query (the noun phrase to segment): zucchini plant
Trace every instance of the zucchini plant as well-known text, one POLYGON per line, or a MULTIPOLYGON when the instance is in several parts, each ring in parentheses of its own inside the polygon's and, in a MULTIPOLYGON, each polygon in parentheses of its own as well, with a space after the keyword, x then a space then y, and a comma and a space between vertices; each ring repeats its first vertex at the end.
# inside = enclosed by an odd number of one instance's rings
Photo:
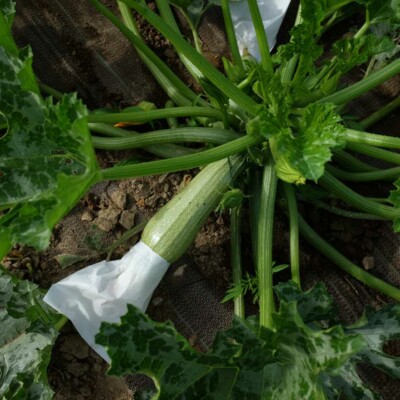
MULTIPOLYGON (((153 378, 157 391, 142 393, 142 398, 178 399, 191 398, 230 399, 292 399, 377 398, 358 376, 356 366, 360 361, 372 364, 395 377, 400 377, 399 359, 383 352, 385 341, 400 338, 400 307, 396 304, 377 311, 368 311, 356 325, 344 327, 334 319, 332 301, 321 284, 304 293, 300 288, 299 234, 339 267, 368 286, 396 300, 400 300, 400 290, 352 263, 318 235, 299 213, 297 203, 305 198, 303 186, 317 186, 343 204, 342 213, 357 218, 392 220, 394 231, 400 231, 399 138, 367 132, 367 128, 400 106, 400 96, 356 124, 346 118, 346 105, 400 72, 396 34, 400 25, 400 4, 398 0, 301 0, 298 14, 288 42, 271 55, 256 0, 248 1, 261 56, 260 63, 239 53, 227 0, 218 1, 222 8, 232 59, 224 61, 225 72, 218 71, 201 53, 201 42, 194 28, 206 7, 202 1, 156 1, 160 14, 150 10, 142 0, 117 0, 122 20, 98 0, 87 0, 128 38, 171 100, 164 109, 147 109, 141 107, 113 112, 88 111, 76 95, 60 94, 45 98, 32 69, 31 49, 18 49, 10 31, 16 8, 12 0, 0 0, 0 259, 18 242, 42 250, 48 246, 53 227, 70 210, 90 187, 98 182, 185 170, 208 165, 189 186, 151 219, 143 234, 143 241, 169 263, 183 255, 200 226, 236 177, 241 176, 241 185, 249 199, 254 260, 257 272, 259 315, 246 320, 241 292, 235 297, 235 319, 230 330, 218 334, 213 349, 207 354, 198 353, 168 324, 156 324, 131 305, 119 324, 104 323, 96 340, 108 349, 112 374, 145 373, 153 378), (169 40, 203 91, 195 94, 142 40, 131 11, 137 12, 169 40), (277 203, 286 210, 290 225, 290 264, 292 281, 279 283, 275 288, 280 304, 275 303, 273 283, 273 238, 274 212, 277 203), (95 158, 95 148, 111 150, 141 148, 156 156, 152 161, 100 169, 95 158), (355 192, 346 182, 372 182, 392 179, 395 186, 384 203, 355 192), (352 35, 323 48, 325 33, 356 14, 364 17, 362 25, 352 27, 352 35), (172 7, 182 9, 193 32, 192 43, 181 36, 172 7), (124 127, 164 119, 170 128, 139 134, 124 127), (346 86, 342 78, 356 67, 367 65, 366 72, 358 82, 346 86), (353 155, 362 153, 395 166, 380 170, 353 155)), ((44 371, 47 358, 38 351, 34 363, 27 361, 21 372, 6 360, 14 350, 9 348, 9 330, 1 333, 0 393, 3 398, 51 398, 44 371), (40 364, 40 373, 33 372, 40 364)), ((17 325, 20 332, 32 332, 39 327, 34 314, 42 317, 41 335, 46 330, 46 343, 50 345, 60 324, 35 295, 15 313, 8 293, 21 285, 1 271, 1 318, 17 325)), ((240 201, 231 209, 233 284, 241 286, 240 243, 240 201)), ((313 205, 338 212, 320 199, 313 205)), ((33 339, 21 340, 21 349, 29 349, 33 339)))

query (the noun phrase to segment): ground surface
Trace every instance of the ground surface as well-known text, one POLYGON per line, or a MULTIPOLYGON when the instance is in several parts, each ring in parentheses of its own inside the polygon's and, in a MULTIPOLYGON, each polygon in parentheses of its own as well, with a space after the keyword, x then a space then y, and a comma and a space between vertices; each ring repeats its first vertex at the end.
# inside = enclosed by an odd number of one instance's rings
MULTIPOLYGON (((62 8, 44 0, 31 3, 20 0, 18 33, 22 45, 31 40, 36 59, 35 64, 38 74, 44 81, 60 90, 71 91, 77 90, 91 106, 128 105, 144 99, 161 103, 165 98, 134 53, 121 38, 115 46, 110 45, 115 34, 112 28, 101 20, 94 19, 83 5, 73 25, 84 27, 84 36, 77 35, 67 18, 73 12, 65 1, 62 8), (50 68, 46 60, 51 49, 39 46, 35 39, 45 30, 54 35, 54 65, 50 68), (93 63, 100 53, 118 75, 124 78, 116 83, 101 68, 102 63, 93 63), (66 65, 66 70, 72 66, 74 79, 63 77, 57 67, 66 65), (123 62, 133 58, 134 71, 124 69, 123 62), (33 17, 42 10, 39 24, 33 17)), ((106 256, 104 250, 134 225, 150 217, 182 187, 189 183, 196 170, 181 174, 171 174, 97 185, 55 229, 50 248, 46 252, 39 254, 27 248, 15 248, 6 262, 9 269, 19 276, 33 280, 45 288, 85 266, 95 263, 106 256)), ((219 302, 230 282, 228 215, 212 214, 197 237, 187 256, 171 269, 155 294, 149 308, 149 315, 158 320, 173 319, 182 333, 186 335, 194 346, 203 350, 207 349, 216 330, 229 326, 231 307, 219 302)), ((106 376, 107 366, 76 333, 68 323, 57 340, 49 370, 49 380, 56 394, 55 399, 125 400, 132 397, 132 389, 138 382, 106 376)), ((310 223, 319 229, 321 234, 359 265, 363 265, 395 285, 400 285, 398 243, 387 225, 374 222, 351 222, 305 206, 302 210, 310 223)), ((302 265, 305 288, 320 280, 324 281, 340 307, 340 317, 348 323, 360 316, 365 304, 380 305, 388 300, 368 290, 353 279, 344 275, 303 242, 302 265)), ((212 12, 200 28, 200 37, 204 39, 206 52, 211 60, 218 65, 227 47, 217 21, 219 16, 212 12)), ((141 29, 149 43, 179 73, 183 72, 175 54, 166 41, 146 25, 141 23, 141 29)), ((287 263, 287 227, 284 217, 278 215, 276 228, 275 258, 278 263, 287 263)), ((395 385, 382 375, 368 369, 363 372, 371 382, 380 382, 383 398, 400 398, 395 385)), ((103 167, 113 164, 124 155, 130 157, 136 154, 99 152, 99 161, 103 167)), ((139 239, 136 235, 113 251, 112 258, 119 258, 139 239)), ((244 250, 245 264, 251 265, 251 250, 244 250)), ((394 128, 390 118, 386 123, 389 128, 394 128)), ((385 101, 384 95, 376 94, 379 100, 385 101)), ((365 99, 362 107, 368 107, 369 100, 365 99)), ((277 279, 286 277, 284 271, 277 279)), ((399 351, 394 344, 391 351, 399 351)))

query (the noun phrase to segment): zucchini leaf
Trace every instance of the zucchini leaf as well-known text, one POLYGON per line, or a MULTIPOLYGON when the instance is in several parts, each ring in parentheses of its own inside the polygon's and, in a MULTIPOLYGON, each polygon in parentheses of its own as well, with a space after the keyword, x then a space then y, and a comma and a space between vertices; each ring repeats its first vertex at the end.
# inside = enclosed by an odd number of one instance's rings
POLYGON ((380 398, 366 387, 358 375, 356 367, 358 363, 366 363, 385 372, 394 378, 400 378, 400 357, 392 356, 386 353, 384 349, 385 344, 392 340, 396 340, 400 339, 400 304, 391 304, 377 311, 368 310, 358 322, 352 326, 348 327, 345 331, 350 334, 357 334, 362 336, 366 342, 366 346, 358 353, 351 358, 346 364, 342 366, 340 374, 337 376, 326 377, 325 385, 330 394, 328 399, 336 399, 340 393, 344 394, 346 399, 376 399, 380 398))
POLYGON ((273 57, 274 62, 280 64, 284 64, 290 61, 294 55, 298 55, 300 58, 295 77, 295 81, 300 82, 308 74, 314 74, 314 62, 322 55, 323 49, 317 42, 322 30, 322 22, 324 18, 327 6, 325 3, 318 0, 301 0, 301 23, 293 27, 290 32, 291 39, 289 43, 279 46, 277 50, 277 54, 273 57))
POLYGON ((271 149, 275 162, 277 176, 284 181, 299 184, 304 183, 308 179, 316 181, 323 175, 325 163, 331 160, 332 154, 332 149, 342 147, 345 143, 343 137, 344 128, 340 123, 340 116, 336 113, 334 104, 323 104, 313 103, 302 109, 300 117, 294 120, 291 127, 287 122, 290 118, 282 118, 283 113, 289 114, 289 109, 280 102, 278 93, 275 101, 277 105, 259 107, 257 116, 247 124, 247 130, 249 134, 260 133, 269 139, 271 149))
POLYGON ((307 324, 303 320, 311 319, 315 316, 324 317, 332 312, 332 303, 323 287, 319 286, 303 294, 299 290, 293 283, 279 285, 281 299, 279 311, 273 315, 275 330, 260 330, 257 319, 251 318, 246 321, 238 318, 234 318, 232 327, 226 331, 218 333, 211 352, 204 354, 196 352, 181 335, 177 333, 171 324, 160 324, 152 321, 133 306, 128 306, 128 311, 119 324, 103 323, 96 341, 107 348, 112 361, 109 373, 119 375, 131 373, 144 373, 152 377, 158 392, 142 393, 140 398, 177 399, 191 398, 218 399, 239 399, 272 398, 277 399, 324 398, 324 383, 328 377, 337 375, 349 359, 364 349, 365 341, 360 334, 348 334, 340 325, 323 330, 317 323, 307 324))
MULTIPOLYGON (((32 55, 29 48, 9 51, 11 38, 10 24, 7 24, 9 36, 0 38, 0 112, 7 123, 8 131, 0 140, 0 210, 18 210, 5 222, 0 224, 0 236, 6 244, 23 243, 43 250, 48 244, 52 229, 59 219, 71 209, 91 184, 96 181, 99 172, 86 121, 87 110, 74 95, 66 95, 58 104, 53 104, 52 98, 42 99, 32 68, 32 55)), ((2 30, 6 14, 11 21, 10 11, 12 2, 3 0, 0 4, 2 30)), ((1 247, 0 260, 4 255, 8 246, 1 247)))
POLYGON ((343 75, 348 72, 353 68, 366 62, 373 56, 384 53, 385 54, 390 53, 396 48, 394 41, 388 37, 379 38, 373 34, 369 34, 359 37, 361 38, 348 38, 342 39, 334 43, 332 47, 332 52, 337 58, 337 62, 335 66, 343 75))
POLYGON ((367 11, 369 12, 370 24, 387 23, 391 23, 400 20, 400 0, 357 0, 357 2, 365 6, 367 11))
POLYGON ((47 382, 47 367, 50 360, 51 350, 57 336, 57 332, 52 326, 60 317, 42 301, 43 293, 33 284, 27 281, 18 281, 0 269, 0 322, 1 326, 0 335, 0 398, 5 399, 32 399, 49 400, 53 398, 53 393, 47 382))

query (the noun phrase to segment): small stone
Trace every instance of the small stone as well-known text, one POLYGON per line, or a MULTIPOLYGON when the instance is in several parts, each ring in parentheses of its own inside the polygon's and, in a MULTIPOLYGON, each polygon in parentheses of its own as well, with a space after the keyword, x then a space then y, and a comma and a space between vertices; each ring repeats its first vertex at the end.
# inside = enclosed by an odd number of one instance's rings
POLYGON ((135 214, 134 212, 130 211, 123 211, 121 214, 119 221, 119 222, 124 228, 128 230, 132 228, 134 226, 135 214))
POLYGON ((163 304, 164 300, 162 297, 158 296, 156 297, 152 300, 152 304, 157 307, 161 306, 163 304))
POLYGON ((363 258, 362 263, 363 266, 366 271, 373 269, 375 265, 375 261, 373 256, 367 256, 363 258))
POLYGON ((117 190, 113 192, 112 193, 110 197, 113 202, 118 208, 122 210, 125 209, 126 204, 127 200, 127 197, 125 192, 118 190, 117 190))
POLYGON ((82 213, 81 220, 84 221, 92 221, 94 218, 91 212, 90 212, 86 210, 82 213))
POLYGON ((99 211, 98 216, 94 221, 94 224, 101 230, 107 232, 112 230, 115 226, 117 224, 118 218, 121 212, 119 210, 111 208, 106 208, 108 209, 103 209, 99 211))

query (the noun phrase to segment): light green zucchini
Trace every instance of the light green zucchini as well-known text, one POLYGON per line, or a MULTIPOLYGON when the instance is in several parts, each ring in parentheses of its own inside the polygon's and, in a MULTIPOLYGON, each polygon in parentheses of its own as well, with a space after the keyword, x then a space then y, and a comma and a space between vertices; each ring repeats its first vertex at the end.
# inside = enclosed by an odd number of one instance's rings
POLYGON ((232 156, 232 157, 209 164, 184 188, 169 202, 164 206, 151 218, 142 234, 142 241, 155 252, 166 260, 171 263, 180 258, 188 248, 210 213, 214 210, 221 198, 228 188, 232 180, 236 177, 244 163, 244 158, 240 156, 232 156))

